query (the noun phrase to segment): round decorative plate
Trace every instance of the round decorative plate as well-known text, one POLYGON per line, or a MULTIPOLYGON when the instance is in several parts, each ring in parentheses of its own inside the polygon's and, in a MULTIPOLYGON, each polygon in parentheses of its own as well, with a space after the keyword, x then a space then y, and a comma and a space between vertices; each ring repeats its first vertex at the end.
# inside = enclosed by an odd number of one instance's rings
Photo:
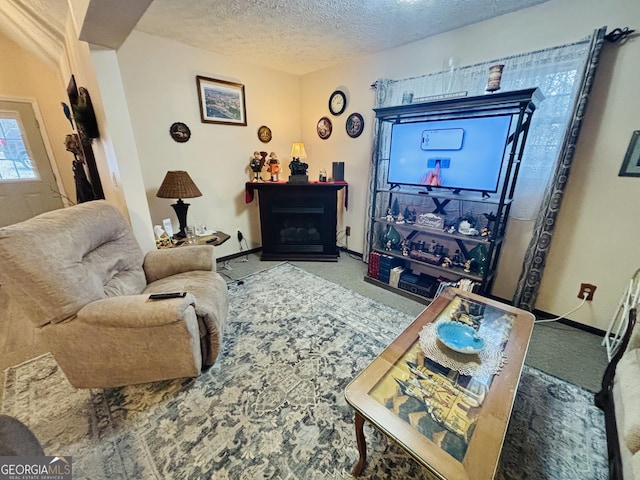
POLYGON ((258 137, 261 142, 266 143, 270 142, 272 138, 272 133, 269 127, 263 125, 259 127, 258 132, 258 137))
POLYGON ((446 321, 438 324, 436 328, 436 333, 439 340, 450 349, 463 354, 476 354, 484 350, 486 345, 484 339, 477 336, 477 332, 470 326, 459 322, 450 321, 446 321))
POLYGON ((187 142, 190 138, 191 134, 190 130, 187 125, 181 122, 174 122, 170 127, 169 131, 170 135, 176 142, 181 143, 187 142))
POLYGON ((362 116, 358 113, 352 113, 347 119, 345 125, 347 134, 352 138, 360 136, 363 131, 364 127, 364 120, 362 116))
POLYGON ((325 139, 329 138, 332 132, 332 124, 331 120, 327 117, 322 117, 317 124, 317 131, 318 135, 321 139, 325 139))

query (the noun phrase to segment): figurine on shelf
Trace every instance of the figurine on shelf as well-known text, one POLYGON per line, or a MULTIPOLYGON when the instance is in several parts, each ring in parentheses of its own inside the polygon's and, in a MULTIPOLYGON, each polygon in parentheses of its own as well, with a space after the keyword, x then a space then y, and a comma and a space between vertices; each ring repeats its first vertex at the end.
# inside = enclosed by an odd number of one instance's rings
POLYGON ((464 272, 466 273, 470 273, 471 271, 471 260, 467 260, 464 265, 464 272))
POLYGON ((460 222, 458 228, 458 232, 464 235, 471 236, 478 235, 479 231, 473 227, 472 223, 471 223, 465 219, 460 222))
POLYGON ((277 182, 279 179, 280 163, 275 152, 271 152, 269 159, 267 171, 270 173, 270 180, 273 182, 277 182))
POLYGON ((405 256, 409 256, 409 250, 408 245, 406 239, 401 242, 401 247, 402 255, 405 256))
POLYGON ((453 266, 459 267, 464 266, 465 261, 464 258, 459 249, 456 249, 453 257, 452 262, 453 266))
POLYGON ((252 182, 262 182, 263 180, 260 175, 263 166, 262 159, 259 151, 255 151, 250 161, 250 167, 254 174, 252 182))
POLYGON ((409 207, 406 207, 403 214, 404 218, 407 223, 415 223, 417 218, 417 214, 415 210, 416 209, 410 210, 409 211, 409 207))
POLYGON ((441 266, 444 268, 448 268, 452 267, 453 262, 452 259, 447 256, 443 258, 441 266))
POLYGON ((391 208, 388 208, 387 211, 386 217, 386 221, 391 222, 395 221, 394 220, 394 219, 391 208))
POLYGON ((447 233, 452 234, 454 234, 456 232, 456 228, 455 225, 452 225, 448 228, 447 233))
POLYGON ((391 240, 387 240, 386 244, 385 245, 385 250, 387 251, 391 251, 392 244, 391 240))
POLYGON ((396 222, 398 224, 403 224, 405 223, 405 219, 403 214, 401 213, 399 213, 397 217, 396 222))
POLYGON ((400 209, 398 200, 399 199, 395 198, 392 205, 392 213, 395 217, 396 216, 400 213, 400 209))

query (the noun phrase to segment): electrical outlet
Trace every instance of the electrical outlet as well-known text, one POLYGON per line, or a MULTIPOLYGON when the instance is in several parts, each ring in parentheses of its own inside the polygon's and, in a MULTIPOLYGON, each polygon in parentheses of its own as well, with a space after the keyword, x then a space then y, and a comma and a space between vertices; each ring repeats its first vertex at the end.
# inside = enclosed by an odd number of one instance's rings
POLYGON ((579 290, 578 298, 582 299, 586 298, 587 301, 592 301, 593 299, 594 294, 597 287, 595 285, 584 283, 582 283, 580 287, 580 292, 579 290))
POLYGON ((346 236, 350 236, 351 232, 351 228, 350 226, 346 226, 345 230, 345 234, 346 236))

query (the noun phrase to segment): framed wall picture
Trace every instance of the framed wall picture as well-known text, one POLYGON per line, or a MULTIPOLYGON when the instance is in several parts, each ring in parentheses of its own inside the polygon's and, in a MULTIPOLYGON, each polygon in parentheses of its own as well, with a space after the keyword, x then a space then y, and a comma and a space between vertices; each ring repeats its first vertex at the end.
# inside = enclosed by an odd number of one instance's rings
POLYGON ((361 114, 357 113, 353 113, 349 115, 346 121, 345 126, 347 134, 352 138, 356 138, 362 134, 364 127, 364 120, 361 114))
POLYGON ((630 142, 619 173, 619 176, 631 176, 640 177, 640 143, 639 139, 640 135, 640 130, 635 130, 632 134, 630 142))
POLYGON ((331 136, 332 130, 332 124, 331 120, 327 117, 322 117, 317 124, 317 132, 318 136, 322 139, 327 139, 331 136))
POLYGON ((202 123, 214 123, 230 125, 247 126, 244 85, 242 84, 215 79, 202 76, 196 76, 201 118, 202 123))

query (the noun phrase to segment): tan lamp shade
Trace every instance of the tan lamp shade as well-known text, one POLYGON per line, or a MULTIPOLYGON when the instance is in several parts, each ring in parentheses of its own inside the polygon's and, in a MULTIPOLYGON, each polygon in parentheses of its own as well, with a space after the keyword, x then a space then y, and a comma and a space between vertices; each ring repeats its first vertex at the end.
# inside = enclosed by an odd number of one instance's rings
POLYGON ((162 198, 172 198, 176 199, 185 198, 193 198, 202 196, 202 194, 189 175, 186 171, 168 171, 160 187, 157 192, 156 196, 162 198))
POLYGON ((303 142, 293 142, 290 156, 293 158, 306 158, 307 156, 303 142))

